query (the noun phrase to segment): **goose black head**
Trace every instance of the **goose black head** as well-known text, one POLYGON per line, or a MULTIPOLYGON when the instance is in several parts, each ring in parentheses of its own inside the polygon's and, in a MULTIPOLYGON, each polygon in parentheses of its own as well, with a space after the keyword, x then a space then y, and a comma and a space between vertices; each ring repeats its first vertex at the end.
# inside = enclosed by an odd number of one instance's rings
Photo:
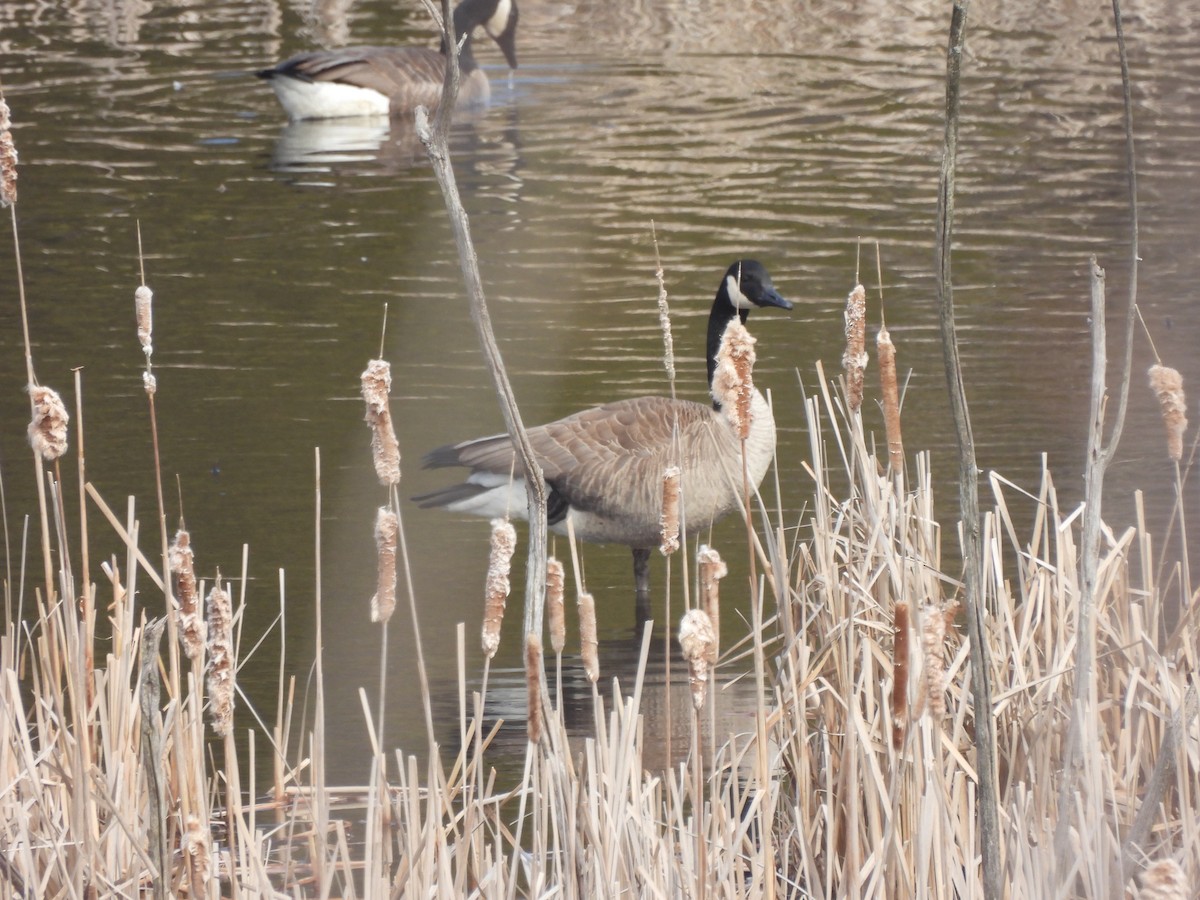
POLYGON ((773 307, 791 311, 793 305, 776 291, 769 273, 761 263, 752 259, 742 259, 733 263, 726 272, 718 289, 709 318, 707 341, 708 378, 711 385, 716 363, 716 357, 726 325, 737 314, 744 324, 751 309, 773 307))

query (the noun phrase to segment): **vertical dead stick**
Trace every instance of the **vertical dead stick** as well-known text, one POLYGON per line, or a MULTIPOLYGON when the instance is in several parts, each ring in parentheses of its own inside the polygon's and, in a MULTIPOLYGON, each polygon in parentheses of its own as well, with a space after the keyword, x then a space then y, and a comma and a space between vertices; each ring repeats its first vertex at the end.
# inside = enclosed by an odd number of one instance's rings
POLYGON ((149 809, 147 843, 158 870, 153 881, 154 897, 158 900, 165 900, 169 896, 171 855, 167 843, 166 820, 167 813, 166 786, 163 782, 162 724, 159 711, 160 689, 158 674, 159 650, 165 619, 157 619, 147 624, 143 632, 140 651, 139 687, 142 727, 141 749, 142 763, 147 783, 149 809))

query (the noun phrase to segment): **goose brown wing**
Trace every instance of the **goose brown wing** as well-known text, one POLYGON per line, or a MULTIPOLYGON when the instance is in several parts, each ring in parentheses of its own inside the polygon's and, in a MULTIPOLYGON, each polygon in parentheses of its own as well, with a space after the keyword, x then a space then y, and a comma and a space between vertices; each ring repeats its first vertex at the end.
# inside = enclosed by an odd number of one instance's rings
POLYGON ((338 82, 376 91, 387 96, 395 96, 411 88, 413 84, 432 83, 440 86, 444 73, 444 57, 435 49, 406 47, 357 47, 303 54, 281 63, 274 73, 313 82, 322 81, 338 82))

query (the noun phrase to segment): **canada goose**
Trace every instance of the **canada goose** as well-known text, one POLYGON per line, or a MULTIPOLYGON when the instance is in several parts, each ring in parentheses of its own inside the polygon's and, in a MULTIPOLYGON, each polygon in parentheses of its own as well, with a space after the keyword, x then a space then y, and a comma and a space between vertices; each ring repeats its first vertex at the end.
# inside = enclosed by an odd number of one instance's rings
MULTIPOLYGON (((548 525, 564 534, 568 517, 576 535, 586 541, 626 544, 632 548, 638 612, 648 611, 650 552, 661 540, 662 485, 664 469, 677 459, 672 450, 672 429, 678 422, 686 534, 694 534, 738 506, 741 493, 741 443, 715 397, 712 405, 649 395, 607 403, 528 430, 531 445, 542 468, 548 490, 548 525)), ((424 457, 425 468, 464 466, 471 470, 465 482, 413 498, 423 507, 437 507, 489 517, 510 515, 525 518, 527 507, 524 483, 507 433, 437 448, 424 457)), ((709 317, 707 337, 708 380, 711 392, 717 354, 726 325, 737 314, 744 323, 753 306, 792 309, 792 304, 777 293, 765 268, 753 259, 734 262, 721 279, 709 317)), ((775 426, 769 405, 756 389, 752 403, 752 424, 746 446, 748 475, 754 488, 762 481, 775 452, 775 426)))
MULTIPOLYGON (((445 70, 445 41, 440 48, 367 46, 301 53, 272 67, 255 73, 270 82, 291 120, 373 115, 401 115, 421 104, 433 110, 440 101, 445 70)), ((517 68, 515 42, 518 11, 515 0, 462 0, 453 13, 455 32, 460 42, 459 58, 461 77, 458 98, 465 105, 485 104, 491 95, 487 75, 478 67, 472 52, 471 35, 481 25, 500 47, 511 69, 517 68)))

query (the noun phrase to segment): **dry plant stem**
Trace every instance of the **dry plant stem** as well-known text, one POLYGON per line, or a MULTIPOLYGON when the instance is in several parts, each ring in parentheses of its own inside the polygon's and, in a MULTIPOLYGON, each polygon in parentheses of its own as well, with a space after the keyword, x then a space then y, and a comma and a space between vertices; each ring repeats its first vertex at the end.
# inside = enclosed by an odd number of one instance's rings
POLYGON ((141 644, 141 667, 139 681, 142 725, 141 752, 149 787, 148 841, 158 873, 153 882, 154 897, 158 900, 165 900, 170 894, 171 853, 167 841, 167 791, 162 779, 164 774, 161 723, 159 716, 160 691, 158 673, 158 654, 165 621, 158 619, 144 626, 141 644))
POLYGON ((457 47, 453 38, 448 0, 443 0, 443 35, 449 48, 442 99, 431 130, 427 109, 418 106, 415 114, 416 132, 425 146, 445 202, 454 234, 461 268, 468 294, 470 312, 500 404, 507 431, 517 452, 526 482, 530 544, 527 559, 526 597, 523 634, 542 633, 547 558, 546 495, 542 471, 534 456, 492 328, 467 215, 461 202, 448 149, 448 128, 456 97, 459 74, 457 47))
POLYGON ((937 269, 936 281, 943 352, 959 453, 959 490, 962 524, 967 628, 969 637, 978 787, 978 833, 983 865, 983 888, 986 899, 1003 897, 1003 850, 1001 840, 990 666, 982 600, 981 524, 975 451, 956 337, 952 289, 951 262, 960 95, 960 75, 969 0, 954 0, 947 55, 945 140, 939 186, 935 252, 937 269))

